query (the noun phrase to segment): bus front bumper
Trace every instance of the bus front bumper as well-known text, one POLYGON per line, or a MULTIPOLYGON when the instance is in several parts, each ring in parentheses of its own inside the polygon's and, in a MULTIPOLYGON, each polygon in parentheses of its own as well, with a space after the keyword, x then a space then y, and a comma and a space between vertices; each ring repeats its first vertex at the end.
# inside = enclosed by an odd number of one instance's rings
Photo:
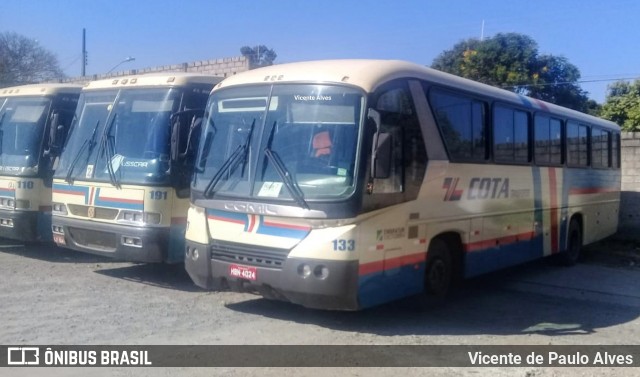
POLYGON ((336 310, 358 310, 358 261, 346 261, 324 260, 297 258, 287 258, 281 269, 249 266, 242 266, 238 268, 252 271, 248 278, 243 278, 232 276, 232 269, 237 269, 240 264, 211 259, 210 246, 193 242, 186 240, 186 246, 185 267, 189 275, 196 285, 206 289, 224 290, 229 288, 233 291, 257 293, 266 298, 287 301, 310 308, 336 310))
POLYGON ((38 231, 39 211, 16 211, 0 210, 0 237, 27 242, 39 241, 41 239, 38 231))
POLYGON ((123 225, 99 223, 53 216, 52 225, 54 242, 59 246, 74 250, 108 257, 124 261, 157 263, 166 261, 170 238, 168 228, 160 228, 138 227, 130 225, 123 225), (58 232, 61 228, 63 233, 58 232))

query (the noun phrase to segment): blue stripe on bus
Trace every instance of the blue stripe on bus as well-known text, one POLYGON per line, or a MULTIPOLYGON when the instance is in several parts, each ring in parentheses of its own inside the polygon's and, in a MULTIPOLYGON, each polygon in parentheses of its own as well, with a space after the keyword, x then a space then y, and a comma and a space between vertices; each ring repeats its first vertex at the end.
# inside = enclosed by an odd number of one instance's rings
POLYGON ((417 264, 412 264, 360 276, 358 282, 359 286, 358 299, 360 308, 365 308, 374 306, 401 298, 421 293, 424 289, 425 262, 417 264))
POLYGON ((543 257, 543 240, 542 235, 537 235, 530 240, 522 241, 490 248, 478 251, 469 252, 465 253, 464 274, 465 278, 476 276, 489 272, 523 263, 543 257))
POLYGON ((85 186, 78 186, 63 184, 55 184, 54 182, 52 191, 55 193, 75 195, 82 195, 84 198, 84 203, 89 205, 88 201, 89 187, 85 186))
POLYGON ((14 189, 4 188, 0 188, 0 196, 7 196, 13 198, 15 198, 15 191, 14 189))

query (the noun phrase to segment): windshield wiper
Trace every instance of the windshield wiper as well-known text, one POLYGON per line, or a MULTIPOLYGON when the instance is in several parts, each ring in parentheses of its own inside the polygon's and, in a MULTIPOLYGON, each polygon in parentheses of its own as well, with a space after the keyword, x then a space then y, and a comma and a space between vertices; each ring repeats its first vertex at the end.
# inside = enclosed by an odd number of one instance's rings
POLYGON ((238 145, 238 146, 224 162, 210 181, 204 191, 204 196, 208 198, 213 196, 215 187, 219 182, 226 172, 232 173, 240 162, 244 167, 249 150, 251 138, 255 127, 256 119, 254 118, 250 127, 250 129, 243 143, 238 145))
POLYGON ((69 170, 65 178, 65 182, 72 185, 73 179, 73 171, 83 153, 85 149, 88 149, 88 154, 87 161, 96 143, 95 138, 96 138, 98 127, 99 129, 100 120, 98 120, 92 132, 91 136, 86 139, 83 143, 80 149, 69 167, 69 170))
POLYGON ((300 206, 305 209, 310 209, 310 208, 304 199, 304 195, 302 191, 296 182, 292 177, 289 171, 276 152, 273 151, 267 147, 264 149, 264 153, 272 164, 273 164, 276 171, 280 176, 285 186, 289 192, 291 196, 296 202, 300 206))
POLYGON ((105 130, 102 136, 101 145, 101 149, 104 154, 106 161, 105 161, 111 184, 115 187, 119 189, 120 187, 117 177, 112 165, 112 160, 114 156, 114 149, 115 149, 113 140, 110 134, 113 125, 118 114, 115 114, 111 120, 111 121, 105 130))
POLYGON ((267 144, 264 150, 264 154, 273 165, 276 171, 281 178, 285 186, 296 203, 301 207, 308 210, 310 208, 304 198, 304 195, 296 181, 292 176, 284 163, 277 153, 271 150, 271 146, 274 136, 276 125, 275 121, 271 130, 267 144))

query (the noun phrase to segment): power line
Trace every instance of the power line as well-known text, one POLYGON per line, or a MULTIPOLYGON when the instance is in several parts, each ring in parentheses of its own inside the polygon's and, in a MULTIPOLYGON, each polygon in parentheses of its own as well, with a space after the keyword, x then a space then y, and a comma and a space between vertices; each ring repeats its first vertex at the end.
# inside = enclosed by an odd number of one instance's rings
POLYGON ((502 88, 513 88, 517 87, 520 88, 524 88, 542 86, 549 86, 564 85, 585 83, 602 82, 618 81, 631 80, 640 80, 640 75, 635 77, 623 77, 619 78, 597 79, 588 80, 570 81, 547 83, 532 84, 514 85, 502 86, 502 88))

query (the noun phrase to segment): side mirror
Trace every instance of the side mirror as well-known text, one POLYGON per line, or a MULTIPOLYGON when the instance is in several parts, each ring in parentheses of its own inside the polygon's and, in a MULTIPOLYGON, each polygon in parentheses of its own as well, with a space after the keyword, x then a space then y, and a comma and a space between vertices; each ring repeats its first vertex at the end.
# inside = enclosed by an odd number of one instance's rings
POLYGON ((376 132, 374 139, 374 147, 372 155, 372 170, 371 174, 372 178, 384 179, 389 178, 391 171, 392 147, 392 138, 391 134, 387 133, 376 132))
POLYGON ((51 155, 51 154, 55 155, 59 152, 62 147, 61 143, 59 143, 60 135, 64 135, 64 126, 59 123, 59 113, 54 113, 51 117, 50 127, 49 134, 49 142, 48 149, 44 151, 44 156, 51 155))
POLYGON ((196 133, 201 123, 204 109, 190 109, 171 114, 172 123, 171 136, 171 159, 174 161, 185 159, 188 154, 194 133, 196 133), (186 115, 192 115, 189 130, 184 144, 181 139, 181 130, 183 126, 183 122, 181 120, 186 115), (180 151, 182 147, 184 150, 180 151))
POLYGON ((372 120, 375 123, 376 131, 374 135, 372 148, 371 169, 371 178, 375 178, 384 179, 389 177, 391 173, 392 143, 392 139, 391 134, 387 133, 381 131, 381 116, 379 112, 369 107, 368 114, 368 118, 372 120))
POLYGON ((171 124, 171 133, 170 152, 171 156, 170 157, 172 161, 176 161, 180 153, 179 151, 180 131, 180 117, 175 117, 171 124))

